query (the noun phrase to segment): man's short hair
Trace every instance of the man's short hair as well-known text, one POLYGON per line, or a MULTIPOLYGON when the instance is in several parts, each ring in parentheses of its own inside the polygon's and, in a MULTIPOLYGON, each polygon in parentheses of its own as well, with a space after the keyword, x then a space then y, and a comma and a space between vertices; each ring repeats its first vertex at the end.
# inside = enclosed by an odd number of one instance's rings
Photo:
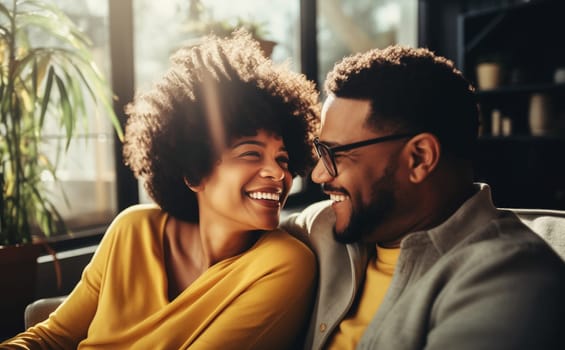
POLYGON ((428 49, 391 46, 384 49, 376 49, 346 57, 334 66, 333 70, 328 73, 325 85, 326 93, 345 98, 370 100, 372 108, 371 114, 367 121, 367 125, 375 130, 386 130, 390 132, 408 132, 412 133, 429 132, 437 136, 444 152, 466 159, 471 159, 475 151, 477 140, 479 121, 479 111, 474 89, 450 60, 436 55, 428 49))

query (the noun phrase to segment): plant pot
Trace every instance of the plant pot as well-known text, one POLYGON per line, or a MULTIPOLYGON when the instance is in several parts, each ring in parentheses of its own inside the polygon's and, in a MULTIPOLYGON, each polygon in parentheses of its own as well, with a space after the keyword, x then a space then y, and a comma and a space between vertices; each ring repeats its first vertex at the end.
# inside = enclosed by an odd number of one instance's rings
POLYGON ((35 244, 25 244, 14 246, 0 246, 0 280, 3 284, 0 288, 0 341, 11 337, 24 330, 24 311, 26 306, 35 299, 37 264, 37 258, 43 251, 43 246, 35 244))
POLYGON ((266 57, 270 58, 275 47, 277 43, 274 41, 269 40, 257 39, 257 40, 259 43, 261 49, 266 57))
MULTIPOLYGON (((261 50, 262 50, 265 57, 270 58, 274 49, 277 44, 277 42, 269 40, 260 39, 254 38, 259 44, 261 50)), ((182 47, 191 48, 202 44, 204 37, 197 38, 192 38, 185 41, 179 46, 182 47)))

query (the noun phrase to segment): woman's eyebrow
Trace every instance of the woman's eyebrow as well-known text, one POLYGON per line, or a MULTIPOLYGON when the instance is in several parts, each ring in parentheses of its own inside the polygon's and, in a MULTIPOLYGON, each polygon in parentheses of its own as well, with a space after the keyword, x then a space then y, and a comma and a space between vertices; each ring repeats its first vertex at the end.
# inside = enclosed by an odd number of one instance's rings
MULTIPOLYGON (((238 142, 233 145, 232 148, 236 148, 243 145, 247 145, 252 144, 250 145, 255 145, 263 147, 266 147, 266 143, 256 140, 245 140, 238 142)), ((282 151, 287 152, 286 146, 282 145, 279 150, 282 151)))
POLYGON ((264 147, 267 145, 263 142, 255 140, 244 140, 239 142, 238 142, 233 145, 232 148, 235 148, 244 145, 248 144, 261 146, 264 147))

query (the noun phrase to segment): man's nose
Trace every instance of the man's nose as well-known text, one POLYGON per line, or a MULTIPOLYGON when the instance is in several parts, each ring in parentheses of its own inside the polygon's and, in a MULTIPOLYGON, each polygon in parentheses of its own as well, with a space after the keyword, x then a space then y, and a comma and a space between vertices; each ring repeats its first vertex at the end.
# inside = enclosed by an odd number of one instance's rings
POLYGON ((330 175, 326 168, 321 159, 319 159, 316 164, 313 170, 312 169, 311 177, 313 181, 314 182, 320 184, 325 183, 331 181, 333 177, 330 175))

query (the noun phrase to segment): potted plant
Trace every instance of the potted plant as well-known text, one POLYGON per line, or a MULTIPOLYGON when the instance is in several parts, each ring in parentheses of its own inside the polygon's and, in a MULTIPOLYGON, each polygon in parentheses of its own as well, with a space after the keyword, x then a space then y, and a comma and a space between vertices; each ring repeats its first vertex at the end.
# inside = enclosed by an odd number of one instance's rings
POLYGON ((244 19, 239 17, 237 18, 220 21, 221 20, 212 20, 204 24, 201 33, 204 35, 209 34, 213 34, 220 37, 229 37, 234 31, 242 29, 249 33, 256 41, 258 41, 261 48, 266 57, 270 57, 275 46, 277 43, 271 40, 265 39, 266 31, 264 28, 265 26, 263 23, 244 19))
POLYGON ((211 14, 209 10, 204 7, 201 0, 191 0, 189 4, 188 15, 182 30, 184 35, 189 38, 187 44, 192 45, 197 44, 199 39, 204 36, 211 34, 221 37, 227 37, 237 30, 245 30, 258 42, 266 57, 270 57, 277 42, 266 39, 267 34, 266 23, 248 19, 244 19, 240 17, 236 17, 222 20, 215 19, 211 14))
MULTIPOLYGON (((4 323, 24 312, 22 307, 34 297, 35 261, 40 252, 32 237, 37 236, 48 236, 56 232, 66 231, 65 224, 57 209, 51 202, 50 195, 41 178, 47 173, 57 180, 57 163, 51 161, 42 151, 43 133, 46 122, 64 129, 64 139, 58 148, 61 155, 67 149, 81 121, 85 121, 91 104, 110 118, 121 139, 122 135, 121 127, 112 107, 111 91, 92 59, 89 40, 63 12, 48 1, 36 0, 14 0, 0 3, 0 186, 2 190, 0 198, 0 279, 2 283, 0 290, 0 312, 4 323), (20 272, 16 270, 18 262, 24 258, 26 249, 32 249, 30 262, 22 263, 28 270, 20 272), (9 297, 9 287, 14 287, 16 294, 9 297), (32 278, 30 282, 23 281, 28 277, 32 278), (18 281, 7 281, 17 277, 18 281)), ((0 328, 6 331, 7 326, 2 324, 0 328)))

